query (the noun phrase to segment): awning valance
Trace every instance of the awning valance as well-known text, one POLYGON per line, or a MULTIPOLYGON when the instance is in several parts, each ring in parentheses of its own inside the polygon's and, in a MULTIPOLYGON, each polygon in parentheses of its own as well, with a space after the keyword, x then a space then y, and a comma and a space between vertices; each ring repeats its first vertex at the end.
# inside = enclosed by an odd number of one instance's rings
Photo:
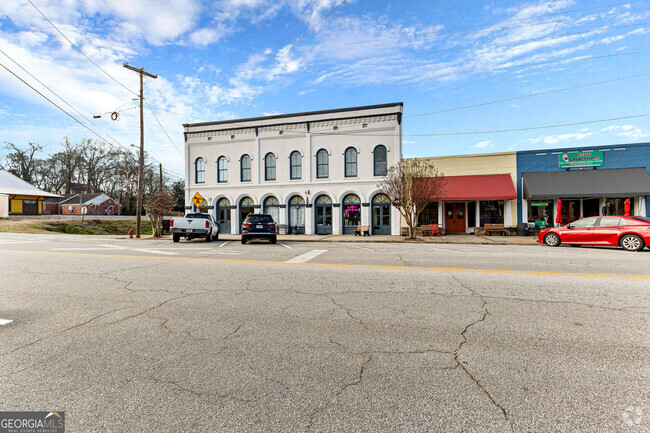
POLYGON ((523 191, 525 199, 562 198, 603 197, 619 197, 642 196, 650 195, 650 177, 644 168, 626 168, 624 169, 592 169, 546 172, 523 173, 523 191))
POLYGON ((498 200, 517 199, 517 194, 510 174, 495 174, 493 175, 448 176, 443 177, 444 192, 441 198, 442 201, 463 201, 486 200, 498 200))

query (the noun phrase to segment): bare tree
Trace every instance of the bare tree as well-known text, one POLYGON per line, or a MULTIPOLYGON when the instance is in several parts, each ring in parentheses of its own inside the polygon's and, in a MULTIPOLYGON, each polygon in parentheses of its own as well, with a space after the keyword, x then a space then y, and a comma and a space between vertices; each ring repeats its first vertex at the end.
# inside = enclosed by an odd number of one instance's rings
POLYGON ((164 215, 170 211, 174 205, 175 201, 173 196, 167 190, 150 193, 145 202, 144 207, 147 213, 147 216, 151 219, 154 230, 154 237, 161 237, 162 233, 162 223, 164 215))
POLYGON ((35 157, 36 153, 42 151, 43 147, 37 143, 28 143, 26 149, 22 149, 10 142, 5 142, 5 149, 9 152, 5 157, 5 163, 0 167, 13 174, 30 183, 34 183, 38 159, 35 157))
POLYGON ((415 230, 420 213, 432 202, 439 200, 444 193, 444 176, 433 164, 426 161, 407 160, 390 167, 386 176, 379 186, 389 197, 392 205, 396 207, 404 218, 409 230, 409 238, 414 238, 415 230))

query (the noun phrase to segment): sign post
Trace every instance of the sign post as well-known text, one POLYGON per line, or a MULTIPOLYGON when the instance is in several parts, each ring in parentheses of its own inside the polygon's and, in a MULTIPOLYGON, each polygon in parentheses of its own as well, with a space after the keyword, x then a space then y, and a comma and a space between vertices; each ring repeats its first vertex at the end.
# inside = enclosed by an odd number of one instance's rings
POLYGON ((199 193, 200 192, 196 192, 192 199, 192 200, 196 207, 198 209, 205 200, 203 198, 199 193))

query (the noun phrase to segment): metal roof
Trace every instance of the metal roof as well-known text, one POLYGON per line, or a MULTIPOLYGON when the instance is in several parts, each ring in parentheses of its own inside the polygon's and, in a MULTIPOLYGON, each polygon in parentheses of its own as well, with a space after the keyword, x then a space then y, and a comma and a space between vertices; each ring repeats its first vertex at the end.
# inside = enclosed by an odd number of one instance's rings
POLYGON ((58 195, 41 190, 16 176, 4 170, 0 170, 0 194, 17 195, 39 196, 44 197, 61 197, 58 195))

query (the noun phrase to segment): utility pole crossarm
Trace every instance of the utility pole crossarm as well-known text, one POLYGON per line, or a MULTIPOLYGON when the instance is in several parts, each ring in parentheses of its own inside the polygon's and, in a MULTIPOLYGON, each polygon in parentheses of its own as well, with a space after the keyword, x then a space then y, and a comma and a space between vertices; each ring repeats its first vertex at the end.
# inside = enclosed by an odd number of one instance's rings
POLYGON ((135 72, 144 74, 145 75, 151 78, 157 79, 159 77, 155 74, 152 74, 145 71, 144 70, 143 68, 139 68, 139 69, 132 66, 127 63, 124 63, 123 66, 124 67, 135 72))

